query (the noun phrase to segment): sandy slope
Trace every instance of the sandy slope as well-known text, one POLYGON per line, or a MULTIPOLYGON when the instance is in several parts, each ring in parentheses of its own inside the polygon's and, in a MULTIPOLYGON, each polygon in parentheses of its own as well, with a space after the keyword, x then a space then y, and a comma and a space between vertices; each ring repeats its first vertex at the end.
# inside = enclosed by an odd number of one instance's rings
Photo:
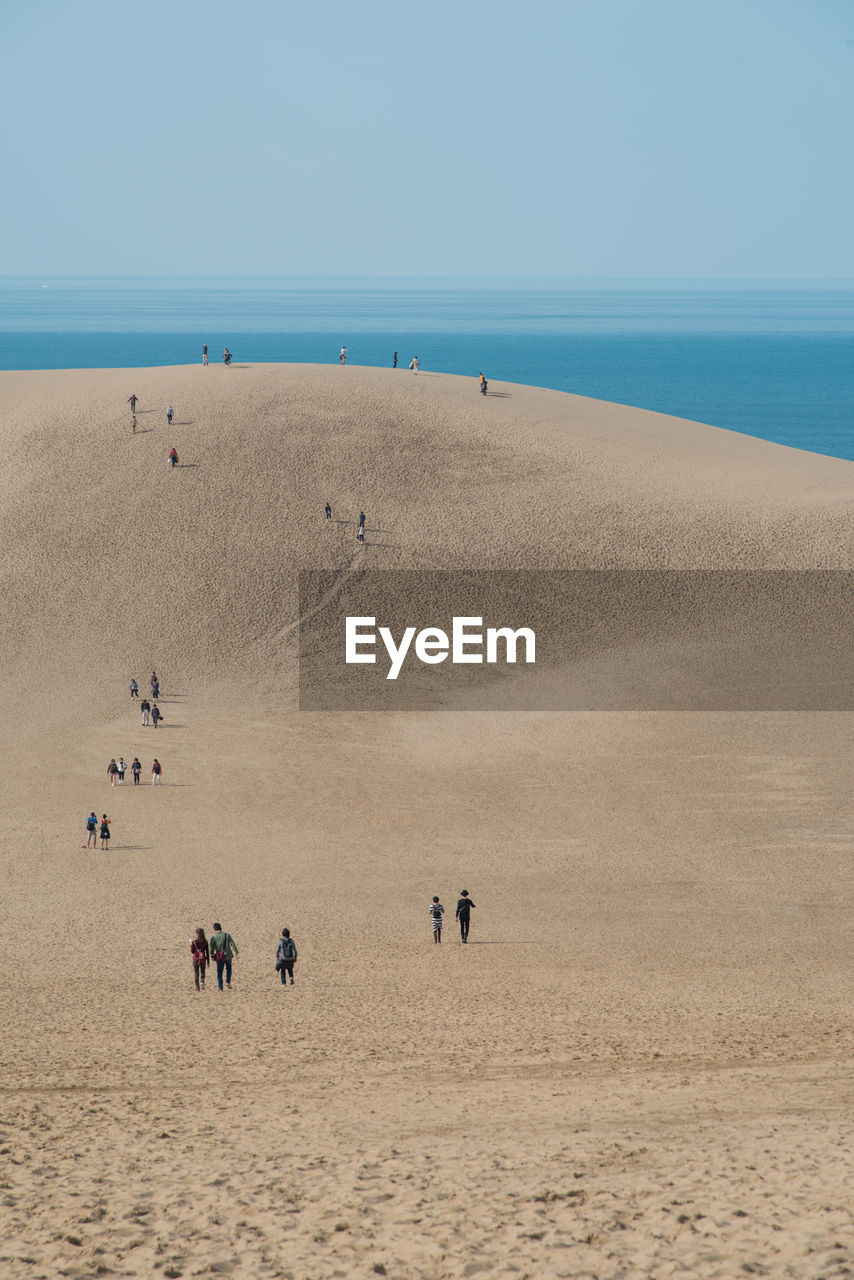
POLYGON ((795 1276, 845 1275, 854 1267, 850 1151, 852 813, 850 803, 851 717, 843 714, 301 714, 295 710, 295 569, 350 566, 356 553, 383 567, 851 567, 854 466, 651 414, 497 382, 484 401, 472 380, 354 368, 234 367, 2 375, 2 649, 5 961, 0 1275, 137 1274, 508 1276, 735 1274, 745 1268, 795 1276), (232 993, 194 995, 186 945, 191 928, 220 917, 242 949, 232 993), (430 944, 427 904, 435 891, 451 909, 464 885, 477 903, 470 947, 430 944), (156 666, 163 680, 163 727, 142 729, 125 690, 156 666), (300 945, 297 985, 282 992, 271 966, 276 934, 287 922, 300 945), (146 786, 110 790, 104 769, 116 754, 142 756, 146 786), (110 854, 81 850, 82 820, 91 808, 114 819, 110 854), (342 522, 368 512, 368 546, 357 550, 354 523, 323 524, 326 498, 342 522), (125 401, 140 395, 139 434, 130 437, 125 401), (164 763, 163 789, 149 786, 152 755, 164 763), (170 473, 165 457, 174 442, 186 467, 170 473))

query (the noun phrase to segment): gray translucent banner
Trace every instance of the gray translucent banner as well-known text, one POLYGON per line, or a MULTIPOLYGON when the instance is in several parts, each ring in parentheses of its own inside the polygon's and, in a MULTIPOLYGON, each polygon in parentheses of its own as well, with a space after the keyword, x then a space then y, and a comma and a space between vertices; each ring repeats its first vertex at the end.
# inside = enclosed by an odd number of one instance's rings
POLYGON ((853 573, 845 571, 363 571, 304 571, 300 573, 299 704, 301 710, 850 710, 854 708, 852 669, 853 573))

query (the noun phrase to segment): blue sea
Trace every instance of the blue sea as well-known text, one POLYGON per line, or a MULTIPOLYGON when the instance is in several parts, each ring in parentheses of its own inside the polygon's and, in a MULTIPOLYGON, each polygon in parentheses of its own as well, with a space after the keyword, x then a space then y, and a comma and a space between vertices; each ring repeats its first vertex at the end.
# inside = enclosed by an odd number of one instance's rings
POLYGON ((417 354, 424 369, 541 386, 652 409, 825 454, 854 460, 854 284, 831 286, 631 282, 473 281, 106 279, 0 278, 0 369, 115 367, 184 364, 200 361, 203 341, 216 360, 227 344, 237 361, 336 363, 341 344, 347 344, 351 364, 390 366, 396 349, 403 367, 417 354))

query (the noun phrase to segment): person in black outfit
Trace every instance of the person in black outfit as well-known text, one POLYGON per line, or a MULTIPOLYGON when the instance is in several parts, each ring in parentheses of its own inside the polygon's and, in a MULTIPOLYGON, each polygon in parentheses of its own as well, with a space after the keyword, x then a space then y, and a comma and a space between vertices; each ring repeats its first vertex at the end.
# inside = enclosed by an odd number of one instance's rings
POLYGON ((398 353, 399 352, 395 351, 393 357, 393 368, 397 369, 398 365, 398 353))
POLYGON ((469 896, 467 890, 462 890, 456 909, 456 918, 459 922, 460 926, 462 943, 467 943, 470 924, 470 910, 476 906, 469 896))

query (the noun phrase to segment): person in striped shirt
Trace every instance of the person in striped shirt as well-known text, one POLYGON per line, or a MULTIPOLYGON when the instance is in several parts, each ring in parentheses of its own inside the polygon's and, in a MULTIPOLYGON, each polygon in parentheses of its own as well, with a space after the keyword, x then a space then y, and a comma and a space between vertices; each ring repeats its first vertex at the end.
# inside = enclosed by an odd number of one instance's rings
POLYGON ((434 943, 441 943, 444 908, 439 899, 438 896, 434 896, 429 909, 432 923, 433 935, 434 943))

